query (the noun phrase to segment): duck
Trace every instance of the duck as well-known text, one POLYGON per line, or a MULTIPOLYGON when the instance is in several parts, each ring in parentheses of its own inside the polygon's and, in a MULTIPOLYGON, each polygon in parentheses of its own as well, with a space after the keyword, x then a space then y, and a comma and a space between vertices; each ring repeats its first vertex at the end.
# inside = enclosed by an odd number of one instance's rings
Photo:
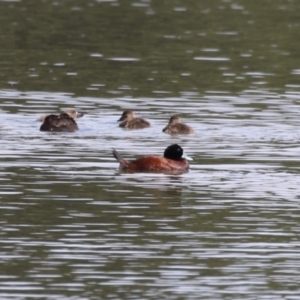
POLYGON ((176 115, 172 115, 169 121, 169 123, 162 131, 169 134, 190 134, 194 133, 194 129, 189 126, 183 123, 181 123, 180 117, 176 115))
POLYGON ((65 113, 61 113, 60 115, 56 115, 54 114, 46 116, 43 123, 40 127, 40 131, 65 132, 73 132, 77 130, 78 130, 78 126, 76 122, 69 114, 65 113))
POLYGON ((119 127, 131 129, 141 129, 146 128, 151 126, 151 124, 147 121, 141 118, 136 118, 132 110, 125 110, 122 114, 122 115, 118 121, 118 122, 122 122, 119 125, 119 127))
POLYGON ((144 156, 135 160, 126 160, 118 153, 116 149, 112 148, 112 153, 114 157, 120 164, 120 169, 129 171, 134 172, 157 172, 166 173, 170 172, 181 173, 189 171, 189 165, 188 161, 193 159, 187 156, 182 148, 177 144, 172 144, 165 149, 163 156, 159 156, 151 155, 144 156))
MULTIPOLYGON (((75 120, 76 119, 84 116, 84 113, 80 113, 74 109, 68 109, 63 112, 69 115, 69 116, 75 120)), ((37 119, 37 121, 44 122, 44 121, 47 116, 48 115, 45 115, 41 116, 41 117, 37 119)))

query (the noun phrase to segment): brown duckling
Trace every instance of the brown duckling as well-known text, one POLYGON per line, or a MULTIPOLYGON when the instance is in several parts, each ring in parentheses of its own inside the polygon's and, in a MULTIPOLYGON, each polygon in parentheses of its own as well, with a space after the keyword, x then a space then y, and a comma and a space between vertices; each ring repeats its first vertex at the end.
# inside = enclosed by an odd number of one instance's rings
POLYGON ((72 132, 78 130, 78 127, 74 119, 71 117, 66 113, 63 113, 59 115, 50 115, 46 116, 43 123, 40 128, 40 131, 44 131, 63 132, 72 132))
POLYGON ((125 110, 122 115, 118 121, 118 122, 122 122, 119 125, 119 127, 131 129, 141 129, 146 128, 151 126, 151 124, 147 121, 141 118, 136 118, 132 110, 125 110))
MULTIPOLYGON (((63 112, 69 115, 69 116, 75 120, 76 119, 84 116, 84 113, 80 113, 78 112, 74 109, 68 109, 63 112)), ((44 115, 37 119, 37 121, 44 122, 44 121, 47 116, 48 115, 44 115)))
POLYGON ((194 133, 194 130, 189 126, 181 122, 180 118, 176 115, 170 117, 169 123, 162 131, 169 134, 189 134, 194 133))

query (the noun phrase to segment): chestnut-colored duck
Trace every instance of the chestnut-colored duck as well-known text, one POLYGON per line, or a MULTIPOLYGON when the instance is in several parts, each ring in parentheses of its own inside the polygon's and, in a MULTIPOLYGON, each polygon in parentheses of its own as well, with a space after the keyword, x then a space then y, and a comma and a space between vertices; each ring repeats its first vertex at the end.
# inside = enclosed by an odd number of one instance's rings
POLYGON ((135 172, 159 172, 163 173, 174 172, 178 173, 185 172, 189 170, 189 164, 187 160, 193 160, 186 155, 181 147, 177 144, 174 144, 167 147, 164 152, 164 156, 160 156, 150 155, 144 156, 135 160, 126 160, 114 149, 112 150, 113 156, 117 159, 120 164, 121 169, 130 171, 135 172))

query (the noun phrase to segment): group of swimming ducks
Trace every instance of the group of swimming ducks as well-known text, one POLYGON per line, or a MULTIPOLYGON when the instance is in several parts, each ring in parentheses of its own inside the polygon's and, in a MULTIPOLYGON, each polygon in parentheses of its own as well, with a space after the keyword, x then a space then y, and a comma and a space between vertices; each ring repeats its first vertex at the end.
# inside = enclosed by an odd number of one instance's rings
MULTIPOLYGON (((112 154, 120 164, 121 169, 133 172, 150 172, 177 173, 186 172, 189 168, 188 160, 193 160, 186 155, 181 147, 177 144, 172 144, 165 149, 163 156, 148 155, 135 160, 126 160, 114 149, 112 149, 112 154)), ((59 114, 52 114, 41 117, 37 120, 43 122, 40 128, 41 131, 64 132, 73 132, 79 129, 75 119, 83 116, 83 113, 79 113, 75 110, 71 109, 59 114)), ((136 118, 132 110, 125 110, 118 121, 120 122, 119 127, 130 129, 141 129, 151 127, 151 124, 147 121, 141 118, 136 118)), ((175 115, 170 118, 169 123, 162 131, 169 134, 189 134, 194 133, 194 130, 189 126, 181 122, 180 118, 175 115)))

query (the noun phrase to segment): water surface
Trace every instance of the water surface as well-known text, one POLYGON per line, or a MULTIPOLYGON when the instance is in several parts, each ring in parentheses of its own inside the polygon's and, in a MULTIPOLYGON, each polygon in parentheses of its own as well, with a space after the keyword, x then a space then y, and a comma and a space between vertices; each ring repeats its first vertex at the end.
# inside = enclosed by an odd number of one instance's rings
POLYGON ((85 1, 0 1, 1 12, 0 87, 0 175, 0 298, 8 299, 200 299, 257 299, 299 299, 299 166, 299 77, 298 54, 299 3, 279 0, 270 2, 205 1, 189 3, 185 1, 85 1), (172 143, 179 143, 193 159, 189 173, 177 175, 143 173, 133 174, 120 173, 110 150, 114 147, 127 159, 149 154, 162 154, 165 148, 172 143), (55 113, 73 107, 87 115, 78 120, 79 131, 72 133, 39 132, 38 117, 46 113, 55 113), (119 128, 116 122, 124 109, 131 109, 151 122, 152 128, 132 131, 119 128), (176 113, 195 130, 195 134, 184 136, 169 136, 162 132, 170 116, 176 113))

